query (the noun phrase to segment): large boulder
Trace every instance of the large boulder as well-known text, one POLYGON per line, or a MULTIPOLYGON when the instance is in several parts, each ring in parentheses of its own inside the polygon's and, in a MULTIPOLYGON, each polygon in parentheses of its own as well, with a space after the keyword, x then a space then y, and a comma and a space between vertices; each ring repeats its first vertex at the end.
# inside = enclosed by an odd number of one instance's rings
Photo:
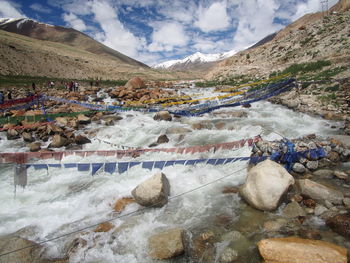
POLYGON ((156 114, 153 118, 155 120, 160 120, 171 121, 172 119, 172 117, 168 111, 161 111, 157 113, 156 114))
POLYGON ((326 223, 333 231, 338 233, 348 238, 350 238, 350 213, 346 213, 348 214, 342 214, 336 215, 327 219, 326 222, 326 223))
POLYGON ((263 210, 271 211, 276 209, 284 193, 286 193, 290 185, 294 185, 294 179, 287 171, 284 167, 277 163, 270 160, 265 160, 254 167, 248 172, 248 176, 244 185, 240 189, 240 193, 247 202, 254 207, 258 209, 263 210))
POLYGON ((142 79, 138 77, 135 77, 131 79, 125 84, 126 89, 127 88, 136 89, 145 88, 146 86, 142 79))
POLYGON ((164 205, 168 202, 168 197, 170 193, 170 186, 169 182, 167 178, 164 174, 160 172, 143 182, 139 185, 132 191, 132 195, 137 203, 144 206, 155 206, 160 207, 164 205))
POLYGON ((159 234, 154 235, 150 237, 148 242, 149 244, 149 255, 154 259, 167 259, 181 254, 184 252, 183 235, 185 230, 177 228, 175 229, 168 230, 159 234))
POLYGON ((308 179, 299 179, 301 180, 297 180, 297 185, 302 195, 307 196, 313 199, 318 200, 326 200, 334 204, 342 204, 342 201, 344 197, 342 192, 319 183, 313 181, 308 179))
POLYGON ((281 263, 304 263, 308 262, 319 263, 347 263, 347 250, 344 248, 328 242, 317 240, 297 238, 298 237, 288 237, 286 238, 275 238, 265 239, 258 242, 258 248, 260 253, 266 262, 281 263))
POLYGON ((58 134, 57 134, 53 136, 52 141, 49 146, 49 147, 54 148, 59 148, 67 145, 68 144, 68 140, 60 135, 58 134))

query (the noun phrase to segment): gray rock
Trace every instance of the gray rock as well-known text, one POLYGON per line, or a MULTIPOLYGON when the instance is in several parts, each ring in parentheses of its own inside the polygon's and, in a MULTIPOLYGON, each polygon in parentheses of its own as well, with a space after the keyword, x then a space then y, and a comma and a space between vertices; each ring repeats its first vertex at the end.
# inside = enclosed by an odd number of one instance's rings
POLYGON ((295 163, 292 168, 293 171, 299 173, 304 173, 306 170, 305 166, 303 164, 299 163, 295 163))
POLYGON ((318 170, 313 172, 313 175, 317 176, 315 177, 324 178, 331 179, 333 176, 334 172, 332 170, 326 169, 320 169, 318 170))
POLYGON ((325 206, 317 204, 315 208, 315 210, 314 214, 317 216, 319 216, 329 210, 325 207, 325 206))
POLYGON ((318 161, 308 161, 306 164, 306 168, 308 168, 310 170, 316 170, 318 167, 318 161))
POLYGON ((151 236, 148 241, 149 247, 149 255, 154 259, 166 259, 174 257, 183 253, 184 251, 183 237, 184 231, 183 229, 172 229, 155 235, 151 236))
POLYGON ((247 179, 244 185, 240 188, 240 192, 243 197, 249 204, 258 209, 271 211, 276 209, 284 193, 286 193, 290 185, 294 184, 294 178, 287 172, 283 166, 270 160, 265 160, 249 170, 247 179))
POLYGON ((308 179, 299 179, 301 180, 297 180, 297 185, 302 195, 304 195, 308 196, 313 199, 318 200, 327 200, 332 203, 335 204, 341 204, 344 197, 342 192, 339 191, 335 189, 330 188, 326 186, 315 182, 308 179))
POLYGON ((334 172, 334 176, 335 176, 340 179, 345 180, 349 177, 348 176, 345 172, 337 170, 335 171, 334 172))
POLYGON ((343 201, 344 205, 348 208, 350 208, 350 198, 344 198, 343 201))
POLYGON ((132 195, 137 203, 144 206, 149 206, 160 207, 165 205, 168 201, 168 197, 170 193, 170 186, 169 182, 167 178, 164 174, 160 172, 140 184, 132 191, 132 195))
POLYGON ((308 148, 311 149, 316 149, 317 147, 317 146, 314 142, 310 142, 309 144, 308 142, 308 148))
POLYGON ((304 210, 297 202, 293 201, 294 202, 291 202, 284 208, 283 213, 284 216, 289 218, 293 218, 301 216, 306 216, 306 214, 304 210))

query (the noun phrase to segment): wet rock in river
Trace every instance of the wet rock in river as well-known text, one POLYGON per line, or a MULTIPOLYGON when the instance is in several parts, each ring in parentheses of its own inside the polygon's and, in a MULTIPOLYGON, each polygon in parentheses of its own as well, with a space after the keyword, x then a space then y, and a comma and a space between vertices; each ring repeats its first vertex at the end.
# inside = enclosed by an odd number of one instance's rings
POLYGON ((23 132, 22 135, 23 140, 26 142, 30 142, 30 143, 35 141, 35 140, 32 135, 31 133, 27 132, 23 132))
POLYGON ((14 250, 20 249, 26 247, 30 248, 20 250, 15 253, 11 253, 0 257, 0 263, 10 263, 14 262, 29 263, 36 262, 40 263, 49 262, 41 258, 41 250, 42 246, 34 242, 20 237, 15 234, 11 234, 6 236, 0 237, 0 254, 2 254, 14 250))
POLYGON ((175 229, 167 230, 167 231, 151 236, 148 241, 149 247, 149 255, 154 259, 166 259, 174 257, 183 253, 184 249, 183 239, 184 231, 185 230, 177 228, 175 229))
POLYGON ((107 232, 114 228, 114 225, 109 222, 104 222, 100 224, 94 229, 94 232, 107 232))
POLYGON ((49 147, 54 148, 59 148, 64 146, 68 144, 68 140, 64 137, 58 134, 57 134, 53 136, 52 141, 49 146, 49 147))
POLYGON ((172 119, 172 117, 168 111, 161 111, 157 113, 156 114, 153 118, 154 120, 158 120, 171 121, 172 119))
POLYGON ((76 136, 74 140, 76 144, 81 145, 89 143, 91 143, 91 140, 86 137, 82 135, 77 135, 79 136, 76 136))
POLYGON ((350 238, 350 213, 346 213, 348 214, 339 214, 328 218, 326 221, 327 226, 328 226, 335 232, 345 237, 350 238))
POLYGON ((306 216, 306 214, 303 208, 296 202, 292 202, 288 204, 287 205, 283 210, 283 214, 284 216, 289 218, 293 218, 301 216, 306 216))
POLYGON ((248 176, 244 185, 241 187, 240 192, 243 197, 249 204, 258 209, 263 210, 274 210, 277 208, 280 201, 284 193, 286 193, 290 185, 294 184, 294 178, 286 171, 284 167, 270 160, 265 160, 254 167, 248 172, 248 176))
POLYGON ((9 129, 7 132, 7 139, 10 140, 14 140, 20 138, 20 135, 18 131, 14 129, 9 129))
POLYGON ((342 192, 339 191, 326 186, 315 182, 308 179, 299 179, 301 180, 297 180, 297 185, 302 195, 307 196, 313 199, 318 200, 326 200, 332 203, 337 204, 341 204, 344 197, 342 192))
POLYGON ((286 238, 275 238, 265 239, 258 242, 258 248, 260 253, 266 262, 283 263, 287 262, 294 263, 304 263, 308 262, 327 263, 331 262, 336 263, 347 263, 347 250, 344 248, 328 242, 317 240, 305 239, 294 237, 288 237, 286 238))
POLYGON ((165 135, 160 135, 158 138, 156 143, 159 144, 161 144, 169 142, 169 138, 165 135))
POLYGON ((118 212, 119 213, 123 211, 128 204, 136 202, 135 201, 135 199, 130 197, 125 197, 123 198, 122 198, 116 201, 116 202, 113 207, 114 207, 114 211, 118 212))
POLYGON ((30 152, 36 152, 40 150, 41 148, 41 143, 39 142, 35 142, 31 143, 27 145, 29 148, 30 152))
POLYGON ((168 201, 168 197, 170 193, 170 186, 169 182, 167 178, 164 174, 160 172, 140 184, 132 191, 132 195, 137 203, 144 206, 153 206, 160 207, 165 205, 168 201))

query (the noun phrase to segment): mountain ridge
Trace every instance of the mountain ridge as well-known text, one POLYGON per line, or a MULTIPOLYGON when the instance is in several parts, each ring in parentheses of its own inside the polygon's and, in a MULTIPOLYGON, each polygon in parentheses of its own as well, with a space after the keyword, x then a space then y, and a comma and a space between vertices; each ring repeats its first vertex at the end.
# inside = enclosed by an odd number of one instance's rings
POLYGON ((32 19, 24 18, 15 19, 13 18, 4 18, 0 20, 0 29, 13 33, 19 34, 40 40, 46 40, 70 45, 71 46, 82 48, 87 51, 99 55, 110 56, 128 64, 144 67, 150 67, 143 63, 129 57, 98 42, 89 36, 75 29, 38 22, 32 19))
POLYGON ((211 54, 207 54, 199 52, 197 52, 182 59, 172 60, 166 61, 153 66, 153 68, 159 69, 174 70, 179 70, 190 69, 195 66, 198 67, 200 63, 201 64, 205 64, 212 65, 212 62, 216 62, 224 59, 231 56, 237 52, 235 50, 231 50, 231 51, 220 53, 211 54))

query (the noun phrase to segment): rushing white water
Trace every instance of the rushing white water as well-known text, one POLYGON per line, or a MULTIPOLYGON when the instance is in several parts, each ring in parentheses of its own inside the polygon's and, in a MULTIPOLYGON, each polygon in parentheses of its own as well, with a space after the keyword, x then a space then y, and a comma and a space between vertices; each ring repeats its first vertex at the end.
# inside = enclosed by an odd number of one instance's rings
MULTIPOLYGON (((93 178, 89 172, 79 172, 75 169, 58 169, 52 168, 48 171, 28 169, 28 184, 25 189, 18 189, 14 198, 13 167, 2 165, 1 169, 0 200, 0 234, 11 233, 28 226, 35 226, 35 233, 27 238, 38 241, 54 237, 117 217, 112 208, 116 200, 130 195, 132 189, 159 170, 148 171, 137 165, 123 174, 110 174, 100 171, 93 178)), ((206 224, 207 218, 214 214, 226 213, 234 217, 238 208, 238 197, 222 195, 223 186, 242 184, 246 176, 246 162, 237 162, 226 165, 214 166, 201 164, 194 166, 184 166, 178 165, 164 168, 162 172, 168 177, 171 187, 171 196, 175 197, 166 206, 147 210, 134 216, 123 217, 112 221, 114 225, 120 227, 118 231, 105 233, 94 233, 92 228, 77 234, 47 243, 48 256, 59 257, 64 243, 78 236, 84 237, 89 244, 71 257, 70 262, 152 262, 147 253, 147 238, 161 228, 170 228, 178 226, 187 229, 206 224), (181 194, 224 176, 231 175, 220 181, 184 195, 181 194)), ((91 124, 85 130, 94 129, 97 135, 91 135, 92 143, 85 146, 84 150, 106 150, 115 149, 112 145, 102 142, 102 140, 119 145, 145 147, 156 141, 159 135, 167 134, 170 141, 160 147, 168 147, 200 145, 233 141, 261 134, 265 140, 280 139, 280 134, 289 138, 293 138, 312 133, 323 135, 332 134, 331 126, 337 124, 286 109, 268 102, 254 103, 250 109, 237 108, 218 110, 200 117, 175 119, 170 122, 152 120, 154 115, 137 112, 121 113, 123 119, 108 127, 103 124, 91 124), (225 129, 211 129, 193 130, 191 124, 208 120, 212 123, 225 122, 225 129), (184 135, 168 132, 175 126, 192 130, 184 135), (234 111, 247 111, 247 117, 232 118, 228 113, 234 111)), ((132 160, 165 160, 245 156, 250 156, 250 149, 245 147, 238 150, 221 150, 213 152, 182 155, 174 153, 146 153, 132 160)), ((1 133, 0 145, 1 151, 23 151, 27 150, 22 140, 12 141, 6 140, 5 133, 1 133)), ((68 156, 62 162, 79 162, 116 161, 111 157, 92 156, 84 158, 76 156, 68 156)), ((129 204, 121 216, 141 208, 138 204, 129 204)), ((131 158, 124 157, 121 161, 127 161, 131 158)))

